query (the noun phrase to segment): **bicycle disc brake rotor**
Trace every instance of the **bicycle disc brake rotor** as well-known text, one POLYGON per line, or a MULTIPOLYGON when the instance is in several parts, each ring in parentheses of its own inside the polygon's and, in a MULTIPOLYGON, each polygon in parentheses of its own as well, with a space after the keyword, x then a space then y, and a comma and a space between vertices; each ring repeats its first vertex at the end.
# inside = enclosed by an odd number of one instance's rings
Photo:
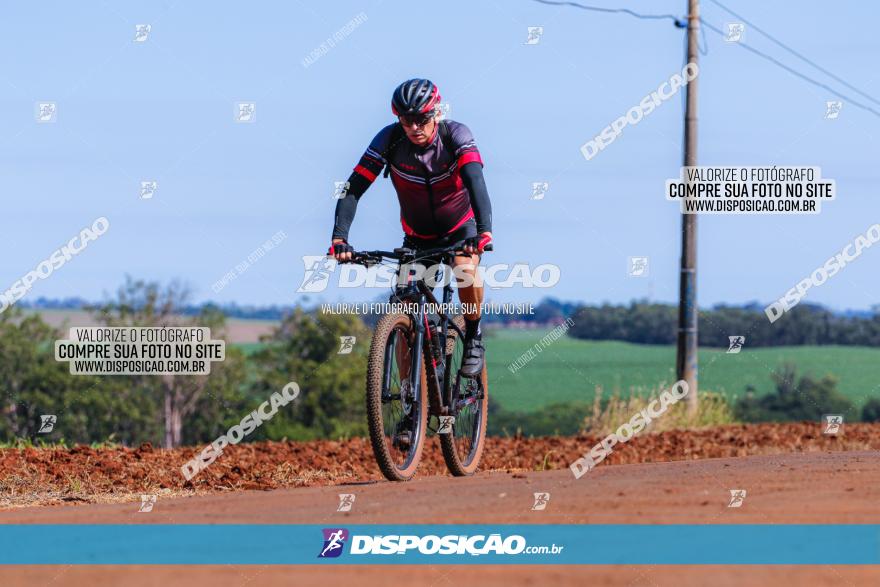
POLYGON ((467 405, 474 403, 480 398, 481 387, 480 383, 477 379, 471 378, 460 377, 457 401, 456 402, 456 412, 467 405))
POLYGON ((400 401, 403 412, 407 417, 412 412, 414 395, 412 392, 410 381, 408 379, 401 382, 400 389, 400 401))

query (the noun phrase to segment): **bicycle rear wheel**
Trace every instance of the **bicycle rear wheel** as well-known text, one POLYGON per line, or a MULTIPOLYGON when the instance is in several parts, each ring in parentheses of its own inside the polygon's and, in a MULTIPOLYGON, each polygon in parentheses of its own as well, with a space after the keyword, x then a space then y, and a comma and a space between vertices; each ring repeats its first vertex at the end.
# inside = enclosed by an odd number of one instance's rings
MULTIPOLYGON (((454 476, 468 476, 473 474, 478 468, 484 447, 487 423, 488 405, 488 387, 487 368, 485 363, 480 377, 471 379, 463 377, 459 374, 464 352, 464 342, 458 332, 450 328, 447 341, 446 374, 446 386, 451 391, 452 403, 449 414, 455 416, 452 433, 440 435, 441 448, 447 468, 454 476)), ((464 320, 460 315, 453 321, 464 332, 464 320)))
POLYGON ((372 336, 367 373, 367 414, 372 447, 378 464, 384 476, 390 481, 405 481, 412 478, 420 462, 427 426, 427 383, 424 367, 421 371, 421 381, 418 392, 411 387, 409 374, 420 358, 420 350, 415 348, 415 333, 410 316, 402 313, 382 315, 372 336))

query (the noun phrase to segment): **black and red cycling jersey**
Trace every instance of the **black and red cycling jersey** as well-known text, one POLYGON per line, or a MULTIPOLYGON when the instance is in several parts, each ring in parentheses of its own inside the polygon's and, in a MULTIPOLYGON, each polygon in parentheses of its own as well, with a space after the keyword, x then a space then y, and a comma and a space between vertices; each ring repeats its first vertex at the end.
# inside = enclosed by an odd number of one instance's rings
POLYGON ((385 127, 374 138, 356 166, 349 180, 348 195, 338 203, 333 237, 347 239, 348 231, 359 198, 388 164, 391 179, 399 200, 401 226, 408 237, 420 239, 436 239, 456 231, 472 218, 476 220, 478 233, 491 231, 491 208, 482 175, 483 162, 471 132, 464 124, 453 121, 437 122, 432 140, 424 148, 413 144, 400 129, 395 132, 396 123, 385 127), (440 131, 441 124, 447 125, 444 133, 440 131), (396 144, 391 146, 392 136, 396 144))

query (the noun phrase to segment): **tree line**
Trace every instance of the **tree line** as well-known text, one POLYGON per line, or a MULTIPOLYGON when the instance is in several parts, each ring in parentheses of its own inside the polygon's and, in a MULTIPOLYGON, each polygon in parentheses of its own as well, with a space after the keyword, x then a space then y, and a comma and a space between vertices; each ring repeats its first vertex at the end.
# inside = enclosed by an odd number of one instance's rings
MULTIPOLYGON (((868 315, 843 315, 834 313, 822 306, 800 303, 771 325, 760 305, 737 306, 719 305, 699 312, 699 345, 705 347, 728 347, 730 336, 745 336, 748 347, 811 345, 839 345, 880 346, 880 313, 875 311, 868 315)), ((634 302, 628 305, 580 306, 571 313, 574 323, 568 332, 572 337, 593 340, 617 340, 646 344, 675 344, 677 336, 678 307, 672 305, 642 302, 634 302)))
MULTIPOLYGON (((300 386, 300 396, 248 436, 247 440, 334 438, 367 434, 363 393, 363 383, 370 332, 357 316, 323 314, 295 308, 286 314, 258 350, 246 355, 242 349, 227 344, 225 361, 212 363, 210 375, 191 376, 163 375, 104 376, 72 375, 68 363, 54 360, 54 341, 67 338, 67 333, 46 323, 38 313, 26 313, 14 305, 0 315, 0 443, 14 443, 22 440, 75 443, 111 442, 130 446, 146 442, 167 447, 205 443, 221 435, 292 380, 300 386), (341 335, 357 337, 352 353, 338 355, 341 335), (41 435, 42 416, 55 416, 53 432, 41 435)), ((95 326, 210 326, 213 339, 225 339, 225 316, 217 307, 203 306, 197 315, 184 316, 178 311, 187 305, 188 290, 175 282, 166 286, 128 278, 112 300, 88 307, 95 326)))

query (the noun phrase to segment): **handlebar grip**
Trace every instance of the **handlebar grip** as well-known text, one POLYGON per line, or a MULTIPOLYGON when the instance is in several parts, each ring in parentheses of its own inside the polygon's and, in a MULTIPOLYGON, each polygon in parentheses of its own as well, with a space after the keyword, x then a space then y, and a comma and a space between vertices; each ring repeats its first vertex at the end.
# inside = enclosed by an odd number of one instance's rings
POLYGON ((483 249, 483 251, 493 251, 494 248, 492 243, 487 243, 483 249))

